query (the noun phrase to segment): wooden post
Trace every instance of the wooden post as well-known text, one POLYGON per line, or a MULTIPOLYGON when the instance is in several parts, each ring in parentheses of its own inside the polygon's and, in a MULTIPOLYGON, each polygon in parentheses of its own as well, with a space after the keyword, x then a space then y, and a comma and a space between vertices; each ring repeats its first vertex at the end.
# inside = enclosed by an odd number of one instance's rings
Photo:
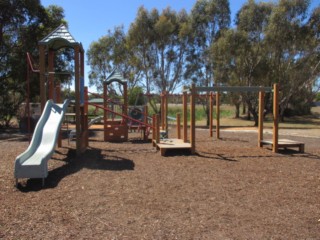
POLYGON ((41 108, 41 112, 43 111, 46 101, 46 95, 45 78, 45 47, 44 45, 40 45, 39 48, 39 60, 40 64, 39 68, 40 84, 40 96, 41 108))
MULTIPOLYGON (((128 99, 127 86, 127 82, 124 82, 123 86, 124 92, 124 101, 123 110, 123 114, 127 116, 128 114, 128 99)), ((126 118, 122 118, 122 122, 126 125, 127 124, 127 120, 126 118)))
POLYGON ((195 85, 193 82, 191 89, 191 117, 190 130, 190 134, 191 150, 191 154, 195 154, 195 121, 195 100, 196 94, 195 85))
POLYGON ((263 139, 263 130, 264 112, 264 99, 265 93, 261 91, 259 93, 259 111, 258 128, 258 147, 262 147, 262 143, 261 142, 263 139))
POLYGON ((216 94, 216 138, 219 139, 220 139, 220 94, 218 91, 216 94))
POLYGON ((209 96, 210 96, 210 100, 209 115, 209 127, 210 137, 213 137, 213 92, 211 92, 209 96))
POLYGON ((162 130, 165 130, 165 101, 166 95, 165 97, 165 93, 164 91, 161 95, 161 109, 160 107, 161 111, 161 126, 162 130))
POLYGON ((88 122, 88 103, 89 99, 88 94, 88 87, 84 87, 84 110, 85 122, 85 126, 86 136, 85 134, 86 147, 90 146, 89 145, 89 131, 88 127, 89 129, 88 122))
POLYGON ((276 153, 278 152, 278 134, 279 128, 278 130, 279 120, 279 88, 278 84, 274 84, 273 89, 274 94, 273 99, 273 152, 276 153))
POLYGON ((77 44, 74 48, 75 60, 75 69, 74 67, 75 73, 75 100, 76 120, 76 149, 77 155, 80 155, 81 153, 81 130, 82 132, 81 125, 81 118, 80 99, 80 67, 79 62, 80 64, 79 53, 79 47, 77 44))
MULTIPOLYGON (((61 86, 59 81, 58 86, 57 84, 55 88, 56 96, 56 103, 61 103, 61 86)), ((58 147, 62 147, 62 135, 61 128, 59 133, 58 140, 58 147)))
POLYGON ((54 73, 53 75, 54 69, 54 54, 53 50, 49 50, 48 57, 48 80, 47 85, 48 83, 48 99, 51 99, 55 101, 56 103, 56 100, 54 98, 54 87, 55 89, 54 82, 54 73))
MULTIPOLYGON (((124 94, 124 99, 123 114, 126 116, 128 116, 128 89, 127 91, 128 87, 126 80, 123 84, 124 94)), ((128 126, 128 122, 127 118, 123 117, 122 119, 123 119, 122 123, 124 128, 125 128, 125 132, 124 135, 125 135, 123 140, 126 141, 128 140, 128 131, 129 133, 128 126)))
POLYGON ((144 110, 144 121, 145 125, 143 129, 144 129, 143 131, 144 137, 143 137, 145 142, 146 141, 148 140, 147 130, 148 118, 148 107, 149 106, 145 105, 144 110))
MULTIPOLYGON (((107 125, 108 116, 107 111, 103 111, 104 113, 104 141, 108 141, 107 140, 108 123, 107 125)), ((107 85, 104 81, 103 86, 103 97, 104 107, 105 109, 108 108, 107 95, 107 85)))
POLYGON ((88 87, 84 87, 84 102, 85 100, 84 105, 85 113, 87 116, 88 112, 88 106, 89 100, 88 91, 88 87))
POLYGON ((156 118, 156 122, 155 120, 156 126, 156 137, 155 135, 156 139, 156 142, 157 144, 160 143, 160 117, 157 113, 156 118))
POLYGON ((180 139, 181 139, 181 126, 180 119, 180 115, 178 112, 176 115, 176 120, 177 128, 176 126, 177 132, 177 138, 180 139))
POLYGON ((164 114, 165 120, 165 129, 167 138, 169 138, 168 127, 168 94, 169 94, 167 90, 165 93, 165 116, 164 114))
POLYGON ((156 126, 156 114, 153 114, 152 119, 152 145, 155 146, 154 140, 155 141, 156 139, 156 133, 157 135, 156 126))
POLYGON ((188 129, 188 125, 187 110, 187 99, 188 97, 186 92, 183 92, 183 141, 185 144, 188 140, 188 135, 187 137, 188 132, 187 127, 188 129))

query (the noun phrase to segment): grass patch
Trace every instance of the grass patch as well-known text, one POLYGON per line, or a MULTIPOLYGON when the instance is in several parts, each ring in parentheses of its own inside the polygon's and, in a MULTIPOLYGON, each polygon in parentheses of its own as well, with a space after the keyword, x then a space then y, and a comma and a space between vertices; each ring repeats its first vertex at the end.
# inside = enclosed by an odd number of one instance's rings
MULTIPOLYGON (((308 116, 298 116, 286 118, 284 123, 280 123, 280 128, 293 129, 320 129, 320 107, 312 107, 312 115, 308 116)), ((234 118, 235 114, 235 107, 227 104, 223 104, 220 108, 220 125, 226 127, 250 127, 254 126, 254 120, 247 120, 245 115, 238 119, 234 118)), ((204 109, 202 105, 196 105, 196 109, 195 114, 196 118, 197 126, 206 126, 206 120, 207 116, 204 109)), ((180 113, 181 119, 183 115, 183 108, 182 104, 169 104, 168 109, 168 116, 172 117, 176 117, 176 113, 180 113)), ((97 109, 93 106, 89 106, 89 115, 103 115, 104 109, 97 109)), ((268 128, 272 128, 273 124, 272 115, 268 115, 264 122, 264 126, 268 128)), ((154 113, 153 109, 149 106, 149 116, 152 116, 154 113)), ((190 106, 188 106, 188 121, 190 121, 190 106)), ((214 107, 213 117, 216 118, 216 112, 214 107)), ((120 118, 119 116, 114 118, 120 118)), ((215 119, 214 122, 215 125, 215 119)))

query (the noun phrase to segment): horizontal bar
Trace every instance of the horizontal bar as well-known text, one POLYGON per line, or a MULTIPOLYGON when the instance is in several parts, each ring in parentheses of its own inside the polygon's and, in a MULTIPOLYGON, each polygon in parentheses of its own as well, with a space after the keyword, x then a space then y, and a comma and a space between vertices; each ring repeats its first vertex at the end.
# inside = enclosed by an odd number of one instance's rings
POLYGON ((215 86, 211 87, 196 87, 196 91, 201 92, 205 91, 220 92, 261 92, 272 92, 272 87, 253 86, 215 86))

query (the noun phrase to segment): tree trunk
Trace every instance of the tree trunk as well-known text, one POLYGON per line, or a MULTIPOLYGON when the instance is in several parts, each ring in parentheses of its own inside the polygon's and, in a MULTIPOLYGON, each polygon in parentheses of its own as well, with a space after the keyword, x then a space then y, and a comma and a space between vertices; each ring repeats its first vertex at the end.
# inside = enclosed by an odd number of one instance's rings
POLYGON ((242 108, 242 115, 245 115, 246 113, 246 105, 247 104, 243 103, 242 108))
POLYGON ((207 106, 205 110, 206 114, 206 126, 208 127, 210 123, 210 115, 209 117, 210 113, 209 109, 207 106))
POLYGON ((240 102, 239 104, 235 104, 236 111, 235 112, 235 118, 238 118, 236 119, 240 118, 240 102))
POLYGON ((247 120, 251 121, 249 120, 251 120, 251 115, 249 109, 247 112, 247 120))

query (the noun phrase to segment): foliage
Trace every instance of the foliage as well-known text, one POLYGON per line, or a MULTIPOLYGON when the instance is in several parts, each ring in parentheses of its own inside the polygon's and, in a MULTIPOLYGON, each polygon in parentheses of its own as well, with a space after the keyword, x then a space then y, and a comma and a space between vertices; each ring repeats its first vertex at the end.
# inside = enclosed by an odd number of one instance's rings
POLYGON ((187 33, 186 25, 188 21, 188 16, 186 12, 182 11, 178 13, 169 8, 164 9, 161 14, 155 8, 150 12, 144 8, 142 6, 138 11, 137 17, 130 27, 128 34, 128 43, 130 47, 135 53, 137 67, 141 70, 145 83, 146 92, 149 93, 154 90, 158 93, 166 91, 172 92, 183 82, 183 64, 186 54, 187 47, 186 43, 187 33))
MULTIPOLYGON (((47 10, 42 6, 39 0, 21 1, 15 0, 9 1, 0 1, 0 84, 1 82, 0 91, 0 124, 8 128, 11 119, 15 114, 18 107, 25 97, 26 93, 25 79, 26 73, 26 52, 37 53, 38 49, 37 45, 39 40, 41 39, 53 29, 61 24, 63 16, 63 8, 51 6, 47 10)), ((38 80, 32 84, 31 92, 35 93, 34 96, 38 93, 38 80)))
MULTIPOLYGON (((201 86, 212 86, 215 78, 214 73, 215 58, 210 53, 210 49, 212 44, 219 39, 221 32, 228 28, 230 24, 230 14, 229 1, 225 0, 198 0, 195 4, 191 11, 191 22, 190 20, 191 29, 193 29, 189 44, 186 67, 185 77, 190 78, 191 81, 201 86)), ((209 124, 209 105, 208 101, 203 101, 203 106, 207 116, 207 124, 209 124)))
POLYGON ((315 83, 315 80, 319 77, 320 69, 319 29, 315 29, 311 22, 319 17, 319 8, 315 10, 308 20, 307 17, 309 1, 286 1, 282 0, 273 9, 266 32, 266 40, 269 59, 270 70, 268 75, 269 79, 273 79, 280 84, 281 91, 280 108, 280 113, 283 118, 285 110, 292 103, 294 103, 294 98, 304 96, 303 102, 307 103, 304 107, 309 108, 309 104, 312 99, 312 89, 315 83))
POLYGON ((145 100, 144 98, 143 91, 142 87, 135 87, 131 89, 128 95, 128 104, 132 106, 138 106, 145 105, 145 100))
MULTIPOLYGON (((289 106, 293 109, 296 108, 297 112, 309 112, 313 95, 313 89, 320 72, 319 45, 319 27, 315 25, 319 22, 319 9, 314 9, 309 19, 307 17, 309 1, 296 1, 282 0, 277 3, 266 3, 249 0, 241 9, 237 15, 236 24, 236 28, 227 30, 223 32, 221 37, 212 46, 212 55, 215 60, 215 65, 216 81, 222 83, 231 85, 260 86, 272 86, 273 83, 279 83, 281 91, 280 102, 280 113, 283 119, 285 111, 289 106), (305 108, 306 110, 300 111, 305 108)), ((247 104, 250 112, 253 115, 256 125, 258 120, 257 109, 257 96, 242 94, 238 97, 247 104)), ((267 110, 271 111, 270 94, 267 97, 267 110)), ((240 102, 235 97, 234 99, 238 103, 240 102)))
POLYGON ((198 85, 207 86, 213 83, 214 76, 213 73, 213 66, 215 59, 210 54, 210 46, 219 38, 221 31, 228 28, 230 24, 230 14, 229 1, 225 0, 198 0, 195 4, 191 11, 191 21, 192 37, 190 43, 187 60, 186 71, 185 75, 198 85))
MULTIPOLYGON (((320 60, 320 6, 309 10, 310 0, 283 0, 268 2, 249 0, 245 3, 237 14, 234 28, 230 28, 230 9, 228 0, 197 0, 189 14, 183 8, 179 13, 168 7, 160 12, 156 9, 148 10, 143 7, 139 8, 135 19, 126 33, 123 26, 119 26, 91 44, 87 52, 88 62, 90 66, 89 86, 95 85, 101 92, 102 83, 114 69, 118 70, 128 82, 130 101, 140 92, 159 94, 164 91, 172 93, 178 90, 181 85, 195 83, 202 86, 210 86, 217 84, 248 86, 258 85, 270 86, 274 83, 280 83, 280 113, 283 117, 288 108, 297 114, 308 113, 316 92, 319 88, 320 60)), ((0 1, 0 123, 7 126, 17 107, 25 97, 26 93, 25 79, 26 73, 25 52, 29 52, 34 56, 39 56, 37 42, 62 23, 65 23, 63 8, 54 5, 44 8, 38 0, 22 1, 18 0, 0 1)), ((243 93, 230 95, 231 101, 239 108, 241 103, 245 103, 257 124, 257 96, 243 93)), ((55 71, 72 71, 73 51, 61 49, 56 53, 55 64, 55 71)), ((32 98, 37 100, 39 92, 38 76, 34 74, 31 78, 32 98)), ((271 94, 266 94, 267 111, 271 111, 271 94)), ((158 101, 149 100, 153 111, 158 112, 158 101)), ((66 83, 72 78, 60 76, 57 80, 66 83)), ((204 112, 208 114, 208 102, 203 101, 204 112)), ((121 89, 114 88, 113 94, 121 95, 121 89)))
POLYGON ((103 82, 115 68, 120 71, 124 78, 128 80, 128 85, 129 89, 134 87, 137 83, 139 79, 139 69, 136 68, 134 62, 134 55, 132 51, 127 47, 126 38, 123 27, 115 27, 114 31, 109 30, 107 35, 100 38, 98 41, 91 44, 87 53, 88 63, 91 67, 91 71, 89 75, 89 86, 95 86, 101 92, 103 89, 103 82))

